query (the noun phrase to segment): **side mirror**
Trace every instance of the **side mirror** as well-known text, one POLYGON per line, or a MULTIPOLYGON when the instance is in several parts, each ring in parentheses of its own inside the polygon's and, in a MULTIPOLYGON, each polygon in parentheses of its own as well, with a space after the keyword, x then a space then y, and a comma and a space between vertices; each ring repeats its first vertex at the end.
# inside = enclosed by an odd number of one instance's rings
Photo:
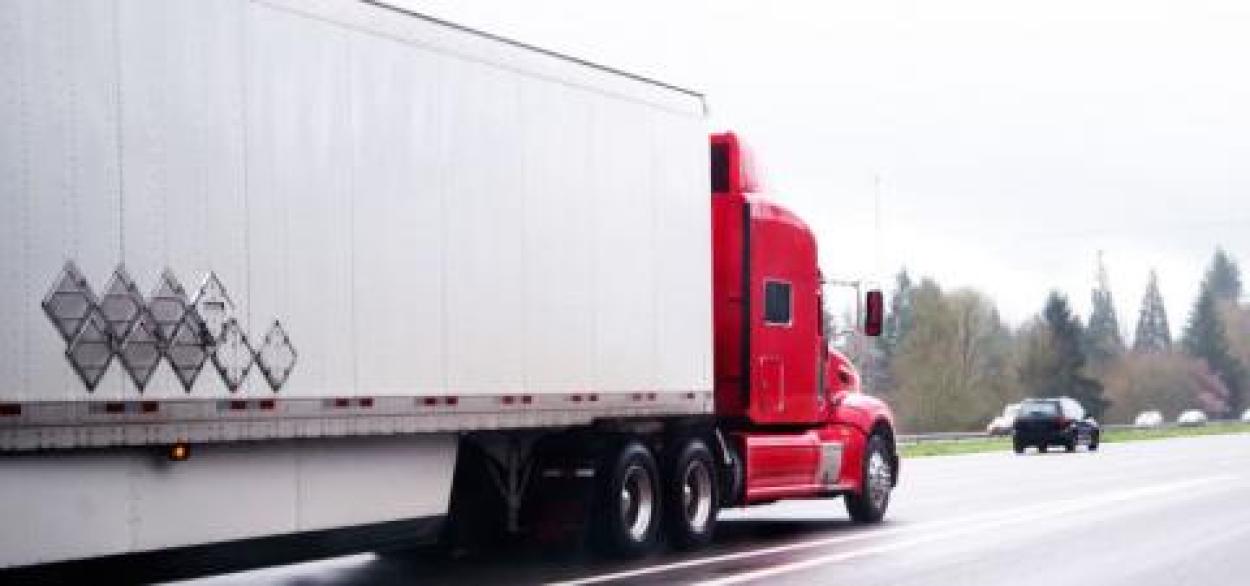
POLYGON ((874 337, 881 335, 884 321, 884 299, 882 291, 878 290, 871 290, 867 292, 866 299, 864 327, 864 332, 867 336, 874 337))

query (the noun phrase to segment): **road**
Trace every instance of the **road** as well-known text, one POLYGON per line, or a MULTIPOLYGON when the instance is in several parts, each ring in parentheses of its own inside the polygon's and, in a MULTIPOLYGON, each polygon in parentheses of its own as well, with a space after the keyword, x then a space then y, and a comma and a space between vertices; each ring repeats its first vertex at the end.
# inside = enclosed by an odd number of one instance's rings
POLYGON ((1099 453, 997 453, 924 458, 907 461, 886 522, 870 527, 851 526, 839 501, 790 502, 726 513, 714 547, 694 554, 664 553, 642 561, 626 563, 598 561, 584 555, 542 553, 521 548, 458 559, 384 557, 366 554, 197 579, 183 583, 205 586, 265 583, 311 585, 364 584, 754 584, 957 585, 1002 584, 1051 586, 1070 582, 1101 585, 1250 584, 1250 434, 1103 445, 1099 453))

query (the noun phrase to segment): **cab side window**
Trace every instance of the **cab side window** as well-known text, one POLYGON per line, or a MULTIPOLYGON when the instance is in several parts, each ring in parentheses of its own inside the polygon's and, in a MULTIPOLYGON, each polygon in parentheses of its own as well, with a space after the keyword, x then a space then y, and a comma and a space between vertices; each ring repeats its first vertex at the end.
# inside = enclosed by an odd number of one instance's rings
POLYGON ((764 285, 764 320, 767 325, 774 325, 789 326, 791 322, 791 284, 786 282, 770 280, 765 280, 764 285))

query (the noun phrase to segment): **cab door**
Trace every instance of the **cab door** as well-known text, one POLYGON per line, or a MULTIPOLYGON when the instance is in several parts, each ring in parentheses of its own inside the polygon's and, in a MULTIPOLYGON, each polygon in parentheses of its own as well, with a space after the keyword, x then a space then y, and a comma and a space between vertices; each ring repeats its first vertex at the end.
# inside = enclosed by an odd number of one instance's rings
POLYGON ((752 421, 765 424, 802 424, 821 422, 820 347, 819 273, 816 265, 815 240, 804 224, 784 209, 767 203, 752 201, 749 277, 751 291, 750 316, 751 394, 749 414, 752 421))

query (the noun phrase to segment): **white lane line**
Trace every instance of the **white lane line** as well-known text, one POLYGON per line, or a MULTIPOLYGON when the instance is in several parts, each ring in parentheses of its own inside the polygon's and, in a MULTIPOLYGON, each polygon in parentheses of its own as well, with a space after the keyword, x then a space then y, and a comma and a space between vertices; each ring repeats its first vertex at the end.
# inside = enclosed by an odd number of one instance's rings
POLYGON ((1127 500, 1149 495, 1159 491, 1168 492, 1190 488, 1195 486, 1234 478, 1231 474, 1159 485, 1093 497, 1084 497, 1025 506, 1003 512, 996 512, 913 525, 861 531, 850 535, 842 535, 726 554, 716 555, 604 574, 589 576, 550 584, 550 586, 580 586, 603 583, 683 569, 774 554, 853 542, 910 533, 933 532, 940 538, 947 536, 946 528, 958 530, 978 521, 1001 522, 1002 518, 1013 519, 1028 515, 1035 510, 1042 518, 1054 514, 1055 508, 1090 502, 1096 505, 1104 504, 1110 496, 1117 500, 1127 500))
POLYGON ((911 548, 931 542, 972 535, 1007 526, 1017 525, 1074 513, 1099 507, 1187 491, 1196 487, 1235 479, 1234 475, 1221 475, 1198 479, 1150 486, 1080 499, 1072 499, 1048 506, 1043 510, 1032 513, 1006 515, 999 518, 980 523, 962 524, 949 531, 926 531, 915 537, 855 550, 811 558, 799 561, 741 573, 697 583, 697 586, 728 586, 750 582, 820 566, 911 548))
MULTIPOLYGON (((848 535, 841 535, 808 541, 790 543, 782 545, 690 559, 666 564, 654 565, 616 572, 585 577, 559 582, 549 583, 548 586, 582 586, 607 582, 711 564, 750 558, 771 554, 858 541, 907 532, 913 532, 923 529, 932 529, 950 525, 956 525, 955 521, 945 520, 914 525, 872 530, 864 530, 848 535)), ((795 520, 787 518, 780 521, 795 520)))
POLYGON ((331 558, 266 567, 172 581, 157 582, 157 586, 250 586, 256 584, 277 584, 290 581, 296 584, 311 584, 334 581, 325 579, 326 576, 331 576, 366 567, 377 560, 378 556, 373 553, 364 553, 331 558))
MULTIPOLYGON (((913 533, 925 530, 935 530, 950 526, 957 526, 980 520, 996 518, 1002 515, 1003 511, 993 511, 960 518, 953 518, 910 525, 880 528, 867 528, 849 535, 841 535, 731 553, 696 558, 665 564, 644 567, 550 583, 547 586, 584 586, 711 564, 824 546, 842 544, 904 533, 913 533)), ((1052 505, 1048 502, 1016 508, 1008 512, 1021 513, 1033 510, 1049 509, 1052 505)), ((779 521, 795 521, 796 517, 787 517, 779 521)), ((734 521, 750 521, 755 519, 745 518, 734 521)))

